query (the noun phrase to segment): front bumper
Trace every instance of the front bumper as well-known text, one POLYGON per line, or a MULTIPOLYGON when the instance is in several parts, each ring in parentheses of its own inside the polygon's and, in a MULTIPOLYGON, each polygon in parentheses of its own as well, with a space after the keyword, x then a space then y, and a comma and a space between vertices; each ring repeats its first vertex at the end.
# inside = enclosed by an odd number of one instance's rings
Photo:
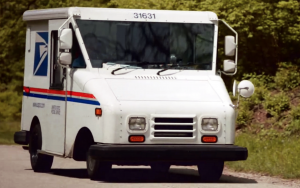
POLYGON ((101 161, 120 162, 138 162, 142 163, 147 161, 152 162, 185 162, 196 163, 200 161, 206 160, 227 161, 231 161, 246 160, 248 156, 248 152, 247 148, 237 146, 233 145, 123 145, 101 144, 92 145, 89 150, 89 155, 93 158, 101 161))
POLYGON ((28 145, 29 141, 29 131, 17 131, 16 133, 15 131, 14 138, 14 142, 17 144, 24 145, 28 145))

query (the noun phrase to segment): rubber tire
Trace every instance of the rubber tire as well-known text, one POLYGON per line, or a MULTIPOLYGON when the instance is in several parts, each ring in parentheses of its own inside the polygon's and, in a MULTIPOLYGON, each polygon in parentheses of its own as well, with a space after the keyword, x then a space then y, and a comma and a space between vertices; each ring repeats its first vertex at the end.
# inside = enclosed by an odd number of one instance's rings
POLYGON ((169 170, 171 165, 167 164, 151 164, 153 165, 149 165, 151 166, 151 170, 155 171, 156 172, 168 173, 169 170))
POLYGON ((199 172, 200 178, 201 180, 207 182, 214 182, 218 181, 221 177, 223 172, 224 166, 224 161, 204 161, 206 162, 202 162, 197 165, 198 169, 198 174, 199 172))
POLYGON ((87 151, 86 159, 87 169, 88 175, 91 180, 103 180, 107 178, 110 170, 112 169, 112 164, 105 162, 101 162, 97 160, 91 158, 90 155, 89 156, 87 151))
POLYGON ((53 163, 53 156, 37 153, 37 150, 41 150, 42 146, 42 135, 41 131, 40 124, 36 124, 32 130, 31 129, 29 140, 29 146, 30 160, 32 168, 34 172, 46 172, 50 171, 51 168, 53 163))

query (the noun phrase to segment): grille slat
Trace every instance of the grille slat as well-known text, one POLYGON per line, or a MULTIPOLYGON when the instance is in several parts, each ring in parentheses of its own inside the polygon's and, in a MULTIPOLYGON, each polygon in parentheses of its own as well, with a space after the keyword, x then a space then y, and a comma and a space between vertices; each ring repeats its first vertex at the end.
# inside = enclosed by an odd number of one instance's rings
POLYGON ((155 125, 154 128, 156 130, 193 130, 193 126, 191 125, 155 125))
POLYGON ((193 137, 193 133, 189 133, 177 132, 155 132, 154 135, 156 137, 193 137))
POLYGON ((193 123, 193 118, 155 118, 154 121, 156 123, 193 123))

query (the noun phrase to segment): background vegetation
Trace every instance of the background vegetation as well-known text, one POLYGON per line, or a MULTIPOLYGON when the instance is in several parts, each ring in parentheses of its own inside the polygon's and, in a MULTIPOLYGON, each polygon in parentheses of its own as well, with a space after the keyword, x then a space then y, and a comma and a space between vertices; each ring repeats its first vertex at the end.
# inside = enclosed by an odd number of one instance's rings
MULTIPOLYGON (((163 0, 73 0, 15 0, 8 2, 4 0, 0 0, 0 136, 0 142, 8 143, 7 139, 12 138, 13 131, 19 128, 17 121, 21 118, 21 111, 25 42, 25 23, 22 19, 22 14, 29 9, 53 8, 58 7, 77 6, 154 9, 214 11, 222 19, 232 26, 239 34, 238 74, 233 77, 223 76, 229 91, 231 91, 233 80, 250 79, 256 87, 254 96, 248 99, 241 99, 237 125, 237 144, 249 147, 249 160, 241 162, 227 163, 231 167, 238 170, 258 171, 275 175, 281 175, 287 178, 299 178, 300 174, 296 171, 300 165, 297 155, 300 151, 298 137, 300 130, 300 109, 299 105, 300 99, 300 74, 299 70, 300 60, 300 2, 296 0, 163 0)), ((218 66, 221 67, 223 59, 223 45, 224 36, 230 33, 224 26, 220 26, 218 66)), ((233 97, 233 101, 237 100, 233 97)))

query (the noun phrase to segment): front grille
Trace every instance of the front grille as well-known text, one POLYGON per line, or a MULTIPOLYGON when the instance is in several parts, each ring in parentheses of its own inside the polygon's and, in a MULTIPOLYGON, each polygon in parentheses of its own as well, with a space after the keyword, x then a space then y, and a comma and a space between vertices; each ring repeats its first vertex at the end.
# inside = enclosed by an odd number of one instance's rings
POLYGON ((185 139, 183 138, 190 139, 195 138, 196 128, 196 122, 194 118, 193 117, 189 118, 183 117, 185 118, 165 117, 155 117, 151 123, 151 131, 154 138, 161 139, 165 139, 175 138, 185 139))

